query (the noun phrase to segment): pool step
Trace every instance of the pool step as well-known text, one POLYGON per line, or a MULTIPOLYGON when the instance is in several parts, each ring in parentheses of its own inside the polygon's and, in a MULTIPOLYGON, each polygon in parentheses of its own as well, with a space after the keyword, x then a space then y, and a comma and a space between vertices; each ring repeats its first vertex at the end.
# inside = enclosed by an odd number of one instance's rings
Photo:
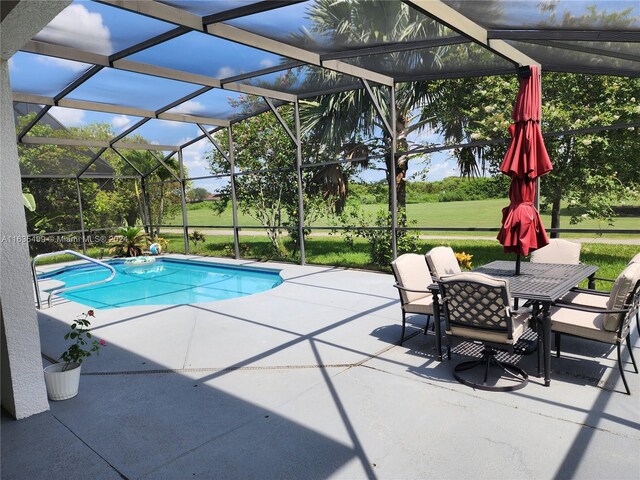
MULTIPOLYGON (((43 301, 47 300, 51 291, 64 287, 66 283, 62 281, 54 279, 43 279, 38 281, 39 288, 40 292, 40 297, 43 301)), ((34 299, 35 297, 35 287, 34 289, 34 299)))

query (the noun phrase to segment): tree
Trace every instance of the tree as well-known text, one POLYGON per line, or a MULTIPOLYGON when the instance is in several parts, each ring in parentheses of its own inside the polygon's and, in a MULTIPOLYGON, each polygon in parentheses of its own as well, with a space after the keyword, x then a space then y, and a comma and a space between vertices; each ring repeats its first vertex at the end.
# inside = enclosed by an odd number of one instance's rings
MULTIPOLYGON (((329 149, 332 154, 341 153, 348 157, 356 147, 361 154, 384 152, 389 192, 396 188, 398 206, 402 208, 406 204, 405 179, 411 156, 404 154, 391 158, 392 135, 396 138, 399 153, 408 150, 408 136, 427 126, 429 120, 414 114, 414 110, 427 102, 432 102, 439 96, 437 92, 427 90, 424 82, 399 84, 396 94, 396 132, 388 132, 370 97, 364 89, 346 91, 324 96, 302 105, 301 114, 303 129, 314 144, 329 149), (391 179, 392 161, 395 162, 396 177, 391 179)), ((400 2, 380 2, 380 8, 384 9, 384 14, 378 11, 373 14, 367 1, 338 2, 330 0, 318 0, 309 7, 308 16, 312 23, 311 31, 328 38, 335 44, 352 46, 373 45, 391 40, 400 42, 436 37, 446 31, 446 27, 400 2)), ((415 69, 436 67, 449 47, 442 48, 393 52, 384 56, 378 69, 393 71, 403 67, 415 69)), ((308 82, 329 85, 339 83, 338 74, 326 71, 317 73, 313 71, 308 74, 308 82)), ((385 116, 389 119, 389 89, 385 87, 372 87, 373 93, 385 116)), ((308 37, 304 32, 299 35, 301 43, 308 37)))
MULTIPOLYGON (((155 225, 155 234, 159 236, 160 228, 166 217, 174 215, 179 211, 181 203, 181 186, 171 173, 177 174, 179 167, 178 159, 174 156, 162 161, 172 170, 170 171, 160 165, 155 154, 145 150, 128 150, 122 154, 143 173, 149 174, 146 179, 146 195, 145 202, 149 211, 150 218, 146 219, 147 214, 140 209, 139 214, 144 223, 155 225)), ((139 136, 133 136, 132 141, 146 144, 147 140, 139 136)), ((142 192, 137 190, 137 183, 134 187, 141 197, 142 192)), ((187 178, 188 173, 185 167, 184 173, 187 178)))
MULTIPOLYGON (((612 204, 636 194, 639 181, 637 168, 629 167, 629 153, 637 149, 637 134, 621 131, 601 132, 577 135, 562 135, 544 140, 555 170, 541 180, 541 194, 551 206, 552 228, 560 228, 560 201, 568 198, 574 224, 587 217, 611 220, 612 204)), ((616 123, 637 122, 640 114, 637 104, 640 80, 595 75, 556 74, 543 72, 542 127, 544 132, 563 132, 568 130, 611 125, 616 123)), ((422 110, 423 118, 432 119, 430 124, 449 141, 456 142, 499 139, 505 137, 517 91, 517 81, 514 77, 491 77, 432 82, 429 89, 445 93, 435 102, 428 103, 422 110)), ((577 29, 588 29, 595 25, 603 25, 620 29, 631 28, 639 19, 631 16, 633 8, 611 13, 606 10, 606 4, 589 6, 577 14, 565 10, 562 15, 557 14, 558 2, 541 2, 539 28, 554 26, 577 29)), ((480 161, 488 161, 495 172, 506 149, 506 143, 466 150, 464 161, 460 162, 463 150, 457 153, 462 172, 478 171, 480 161)), ((561 64, 564 56, 570 64, 574 51, 557 49, 555 63, 561 64)), ((608 56, 607 62, 625 62, 608 56)))
MULTIPOLYGON (((235 189, 239 210, 255 219, 264 227, 275 253, 279 255, 284 254, 283 231, 289 233, 297 250, 298 230, 298 196, 295 164, 296 158, 296 147, 279 123, 274 115, 268 112, 244 120, 233 125, 235 167, 237 172, 256 172, 236 174, 235 179, 235 189)), ((322 201, 310 193, 313 189, 313 175, 307 171, 304 180, 306 187, 304 194, 305 218, 307 223, 312 222, 320 212, 322 201)), ((221 153, 214 149, 206 155, 212 174, 230 174, 229 163, 221 153)), ((212 208, 223 211, 231 199, 231 183, 219 190, 220 201, 213 203, 212 208)), ((280 107, 280 114, 287 121, 292 122, 293 112, 291 106, 280 107)), ((226 144, 226 132, 218 132, 215 138, 221 146, 226 144)))
MULTIPOLYGON (((630 164, 631 152, 637 148, 637 136, 634 131, 616 130, 579 134, 567 134, 546 138, 545 143, 554 167, 552 172, 541 179, 541 195, 551 207, 552 228, 559 228, 561 200, 568 200, 573 224, 584 218, 611 219, 611 206, 624 198, 628 198, 640 183, 640 172, 630 164)), ((543 73, 542 127, 544 132, 563 132, 569 130, 636 122, 640 119, 636 98, 640 89, 640 80, 600 75, 543 73)), ((435 82, 430 87, 447 93, 441 101, 424 107, 424 116, 438 119, 437 130, 443 131, 446 124, 457 122, 462 125, 468 140, 494 140, 506 137, 508 125, 512 122, 510 115, 517 92, 517 78, 513 77, 488 77, 480 79, 446 80, 435 82)), ((481 148, 484 159, 495 173, 506 151, 505 142, 481 148)))
MULTIPOLYGON (((32 196, 39 209, 26 212, 29 233, 37 233, 78 230, 80 225, 77 185, 73 177, 84 171, 84 176, 78 179, 83 206, 85 230, 126 225, 134 225, 141 220, 146 224, 141 191, 138 179, 110 178, 91 178, 96 174, 119 176, 136 175, 136 171, 111 149, 107 150, 89 166, 96 152, 92 149, 49 145, 18 144, 21 172, 31 175, 36 178, 23 178, 23 190, 32 196), (37 178, 37 175, 68 175, 72 178, 37 178)), ((63 128, 52 117, 45 121, 38 122, 30 131, 30 135, 46 137, 92 139, 105 141, 112 139, 114 135, 109 124, 92 124, 80 127, 63 128)), ((158 162, 151 152, 126 150, 121 153, 143 173, 150 171, 158 162)), ((149 205, 158 213, 161 224, 165 193, 150 197, 149 205)), ((32 120, 35 114, 18 117, 17 131, 19 131, 32 120)), ((149 180, 166 180, 169 174, 162 168, 152 174, 149 180)), ((55 243, 48 245, 31 244, 34 249, 49 249, 63 246, 55 243)), ((177 160, 168 160, 169 164, 177 170, 177 160)), ((144 138, 137 136, 132 141, 147 142, 144 138)))
POLYGON ((200 187, 196 187, 188 190, 187 193, 187 201, 191 203, 195 203, 204 201, 209 197, 210 193, 206 188, 200 187))
MULTIPOLYGON (((284 250, 280 232, 287 217, 287 210, 290 214, 297 203, 296 181, 294 168, 296 155, 294 144, 277 122, 276 118, 271 113, 264 113, 247 119, 234 125, 233 129, 235 150, 234 152, 235 164, 238 171, 258 171, 268 169, 268 171, 239 175, 235 176, 235 187, 239 210, 257 220, 263 226, 275 251, 279 254, 284 250)), ((214 149, 206 155, 212 174, 230 173, 229 163, 221 153, 214 149)), ((223 210, 231 199, 231 183, 220 190, 221 201, 215 203, 214 207, 223 210)), ((216 134, 218 143, 223 146, 227 143, 226 132, 216 134)), ((282 110, 285 116, 290 116, 292 112, 290 108, 282 110)))

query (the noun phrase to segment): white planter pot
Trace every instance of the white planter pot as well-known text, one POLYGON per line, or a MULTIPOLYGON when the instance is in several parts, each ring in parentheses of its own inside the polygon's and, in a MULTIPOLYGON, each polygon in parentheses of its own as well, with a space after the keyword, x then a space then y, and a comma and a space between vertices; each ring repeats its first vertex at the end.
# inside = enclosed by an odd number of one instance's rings
POLYGON ((76 396, 78 392, 80 379, 81 365, 72 363, 66 371, 62 371, 65 364, 64 362, 50 365, 44 368, 45 383, 47 388, 48 396, 51 400, 65 400, 76 396))

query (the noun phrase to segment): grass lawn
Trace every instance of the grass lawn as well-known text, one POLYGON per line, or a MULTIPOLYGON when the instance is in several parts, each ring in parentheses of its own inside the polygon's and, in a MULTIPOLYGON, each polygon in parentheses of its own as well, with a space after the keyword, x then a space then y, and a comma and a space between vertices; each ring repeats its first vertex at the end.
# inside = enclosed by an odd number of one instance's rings
MULTIPOLYGON (((389 266, 379 266, 371 263, 367 240, 357 238, 353 247, 348 247, 339 235, 311 237, 305 240, 306 258, 308 264, 338 266, 350 268, 359 268, 389 272, 389 266)), ((599 266, 597 276, 605 278, 615 278, 626 266, 630 258, 640 251, 640 246, 590 243, 582 246, 581 257, 582 263, 599 266)), ((515 255, 503 253, 502 246, 495 241, 481 240, 421 240, 418 252, 423 253, 436 246, 443 245, 451 246, 455 251, 463 251, 473 255, 472 266, 480 266, 495 260, 515 260, 515 255)), ((265 236, 253 236, 249 234, 241 234, 240 239, 241 258, 297 262, 299 257, 291 252, 282 256, 274 256, 268 240, 265 236)), ((204 243, 200 243, 195 248, 192 242, 190 248, 191 253, 196 254, 227 257, 233 257, 233 237, 229 235, 208 235, 204 243)), ((182 236, 178 234, 163 234, 170 242, 169 251, 176 253, 184 253, 184 246, 182 236)), ((610 290, 611 284, 607 282, 598 282, 597 289, 610 290)))
MULTIPOLYGON (((491 199, 487 200, 411 204, 407 205, 407 214, 410 221, 416 221, 416 227, 452 227, 475 228, 499 228, 501 221, 501 210, 509 203, 508 199, 491 199)), ((217 215, 206 203, 188 205, 188 223, 191 228, 207 225, 216 226, 232 226, 231 208, 226 209, 221 215, 217 215)), ((636 217, 618 217, 612 227, 601 221, 588 219, 576 225, 570 225, 570 215, 565 207, 561 212, 561 228, 599 229, 640 229, 640 219, 636 217)), ((250 216, 239 213, 239 224, 243 226, 259 226, 258 222, 250 216)), ((368 204, 362 206, 362 211, 374 216, 377 211, 387 207, 382 204, 368 204)), ((180 213, 166 219, 168 225, 181 225, 182 219, 180 213)), ((484 235, 491 237, 496 234, 489 232, 455 232, 456 235, 484 235)), ((315 226, 331 226, 330 219, 324 218, 314 223, 315 226)), ((545 226, 551 226, 550 213, 543 213, 541 217, 545 226)), ((563 235, 570 237, 578 237, 592 236, 596 234, 574 234, 568 233, 563 235)), ((425 234, 438 233, 425 231, 425 234)))

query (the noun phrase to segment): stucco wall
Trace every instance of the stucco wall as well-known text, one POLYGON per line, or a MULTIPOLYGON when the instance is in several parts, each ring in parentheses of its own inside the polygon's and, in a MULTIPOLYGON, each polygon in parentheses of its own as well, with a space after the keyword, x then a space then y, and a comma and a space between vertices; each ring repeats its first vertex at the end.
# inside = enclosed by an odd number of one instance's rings
POLYGON ((42 412, 49 409, 43 375, 39 333, 30 274, 28 246, 26 242, 26 225, 17 150, 12 98, 7 60, 71 2, 69 0, 57 1, 23 1, 16 3, 3 20, 0 27, 0 138, 0 303, 2 327, 2 354, 1 396, 2 406, 18 419, 42 412))
POLYGON ((7 61, 2 60, 0 65, 1 75, 1 104, 0 109, 1 121, 0 184, 0 294, 5 348, 4 360, 9 362, 10 376, 6 377, 6 365, 4 365, 2 379, 2 405, 18 419, 49 409, 43 377, 39 332, 33 300, 32 287, 29 272, 29 254, 26 239, 26 225, 24 209, 22 204, 21 187, 10 84, 7 61))

